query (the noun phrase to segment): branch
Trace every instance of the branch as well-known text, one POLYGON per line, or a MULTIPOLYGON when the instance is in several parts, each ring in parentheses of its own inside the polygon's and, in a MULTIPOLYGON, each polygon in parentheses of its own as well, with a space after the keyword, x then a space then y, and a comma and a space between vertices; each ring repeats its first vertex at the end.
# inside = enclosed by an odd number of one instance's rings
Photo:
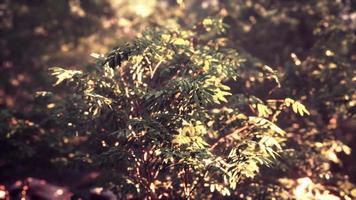
POLYGON ((233 136, 231 135, 237 134, 245 130, 250 126, 246 125, 242 127, 235 130, 231 133, 220 137, 210 148, 211 152, 213 150, 221 143, 227 138, 233 136))
POLYGON ((156 65, 154 69, 153 68, 153 72, 151 68, 150 67, 151 73, 151 79, 152 79, 156 71, 161 64, 164 60, 160 60, 156 65))

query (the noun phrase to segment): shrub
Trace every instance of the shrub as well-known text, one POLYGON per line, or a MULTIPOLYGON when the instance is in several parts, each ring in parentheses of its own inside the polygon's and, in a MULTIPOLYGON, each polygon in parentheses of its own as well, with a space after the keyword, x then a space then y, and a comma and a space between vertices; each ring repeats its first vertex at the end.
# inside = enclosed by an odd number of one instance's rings
POLYGON ((258 174, 261 166, 271 167, 281 155, 286 142, 286 133, 276 125, 280 113, 285 109, 290 108, 296 113, 302 116, 310 114, 300 102, 289 98, 281 99, 261 99, 247 92, 231 94, 230 87, 238 88, 241 83, 253 78, 257 80, 269 79, 275 82, 275 87, 280 87, 276 71, 267 66, 251 68, 241 64, 245 61, 236 51, 227 44, 224 35, 226 25, 219 18, 207 18, 192 28, 176 27, 171 28, 159 27, 150 29, 130 43, 122 45, 104 57, 97 54, 91 54, 98 59, 97 71, 87 72, 57 68, 51 68, 52 73, 57 79, 56 85, 66 83, 73 91, 66 98, 54 103, 58 120, 67 123, 71 132, 70 138, 81 137, 87 142, 102 147, 89 150, 80 148, 75 149, 78 155, 84 155, 87 163, 103 167, 104 172, 112 174, 106 182, 114 188, 121 198, 131 195, 155 199, 164 197, 171 198, 179 196, 183 198, 211 198, 215 191, 224 196, 236 191, 238 184, 244 183, 258 174))

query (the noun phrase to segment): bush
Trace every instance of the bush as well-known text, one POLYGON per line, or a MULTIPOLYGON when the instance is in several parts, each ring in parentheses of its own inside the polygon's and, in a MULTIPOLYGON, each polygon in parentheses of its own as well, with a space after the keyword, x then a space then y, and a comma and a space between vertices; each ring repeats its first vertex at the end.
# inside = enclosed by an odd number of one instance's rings
POLYGON ((102 146, 92 151, 75 148, 77 154, 86 156, 87 163, 105 167, 107 173, 113 173, 107 183, 115 188, 121 198, 133 195, 142 198, 172 198, 178 196, 186 198, 211 198, 215 191, 223 195, 240 194, 237 185, 246 182, 258 174, 261 166, 274 166, 274 160, 283 155, 287 134, 275 124, 281 112, 288 108, 302 116, 310 114, 300 102, 289 98, 281 99, 261 99, 247 92, 234 94, 230 93, 230 87, 238 88, 247 79, 269 79, 275 82, 275 87, 280 87, 276 72, 269 67, 251 68, 240 64, 244 61, 235 50, 229 47, 224 36, 225 26, 220 18, 206 18, 196 26, 189 29, 183 27, 169 28, 158 27, 148 30, 132 42, 115 49, 105 58, 93 53, 98 60, 98 70, 88 73, 75 70, 66 70, 58 67, 50 69, 57 80, 56 85, 66 82, 73 91, 64 100, 54 103, 58 120, 68 124, 71 131, 76 131, 78 135, 72 135, 70 141, 74 141, 76 137, 83 137, 88 142, 102 146), (117 71, 110 68, 118 67, 117 71))

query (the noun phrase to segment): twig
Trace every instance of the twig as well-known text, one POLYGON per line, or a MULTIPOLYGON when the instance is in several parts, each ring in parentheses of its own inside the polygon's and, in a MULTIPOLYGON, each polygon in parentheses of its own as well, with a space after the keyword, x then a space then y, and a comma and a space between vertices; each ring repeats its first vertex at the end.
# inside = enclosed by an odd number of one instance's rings
POLYGON ((216 147, 217 146, 221 143, 223 142, 223 140, 233 135, 241 132, 245 130, 250 126, 246 125, 242 127, 238 129, 237 129, 231 133, 223 136, 218 139, 210 148, 210 150, 214 150, 216 147))
POLYGON ((144 56, 145 59, 149 67, 150 73, 151 73, 151 77, 152 79, 152 75, 153 71, 151 65, 151 63, 147 57, 148 56, 144 56))
POLYGON ((154 69, 153 68, 153 72, 151 68, 150 67, 151 73, 151 79, 152 79, 156 71, 161 64, 164 60, 160 60, 156 65, 154 69))

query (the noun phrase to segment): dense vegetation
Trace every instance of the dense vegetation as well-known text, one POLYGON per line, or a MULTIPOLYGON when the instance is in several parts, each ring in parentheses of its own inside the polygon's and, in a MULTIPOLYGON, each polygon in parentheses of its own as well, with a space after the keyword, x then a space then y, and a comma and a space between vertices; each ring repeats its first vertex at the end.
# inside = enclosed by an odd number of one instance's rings
POLYGON ((243 0, 205 1, 139 1, 134 4, 123 1, 78 1, 72 0, 52 5, 51 1, 5 1, 5 18, 0 22, 3 30, 1 59, 0 126, 0 172, 0 190, 14 198, 31 198, 57 199, 75 198, 168 199, 356 199, 354 157, 355 103, 355 44, 356 14, 351 1, 272 1, 268 0, 248 1, 243 0), (34 186, 38 178, 62 187, 40 190, 34 186), (95 34, 98 43, 109 37, 112 41, 102 47, 87 48, 95 34), (82 50, 92 58, 84 62, 82 57, 82 50), (70 62, 80 67, 61 66, 70 62), (22 23, 26 24, 34 31, 29 33, 22 23), (61 49, 63 55, 58 55, 57 49, 61 49))

